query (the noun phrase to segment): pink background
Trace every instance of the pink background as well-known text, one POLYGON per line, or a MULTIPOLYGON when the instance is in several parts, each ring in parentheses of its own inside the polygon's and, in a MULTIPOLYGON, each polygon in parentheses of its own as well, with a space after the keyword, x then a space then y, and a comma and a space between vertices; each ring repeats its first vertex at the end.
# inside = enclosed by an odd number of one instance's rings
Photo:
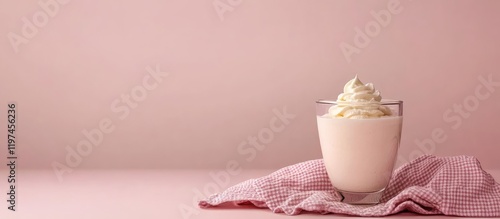
MULTIPOLYGON (((314 100, 322 98, 336 98, 345 83, 357 73, 363 82, 373 82, 385 98, 405 100, 404 133, 402 137, 400 163, 422 153, 415 141, 430 138, 434 129, 441 129, 447 139, 436 145, 432 153, 441 156, 465 154, 478 157, 487 169, 500 168, 498 160, 500 136, 500 86, 480 92, 489 93, 488 99, 480 100, 467 118, 457 117, 461 122, 456 130, 451 127, 456 123, 443 120, 443 113, 475 95, 475 87, 482 86, 478 78, 491 76, 493 81, 500 82, 500 1, 400 1, 399 14, 392 14, 390 23, 371 39, 370 43, 348 62, 339 46, 342 42, 354 44, 356 26, 361 28, 375 20, 370 11, 388 10, 387 1, 311 1, 259 0, 225 3, 231 10, 224 13, 222 22, 211 1, 72 1, 60 6, 58 10, 28 43, 19 45, 17 54, 8 38, 9 32, 21 34, 24 16, 31 20, 34 14, 42 10, 37 1, 0 1, 0 123, 5 124, 7 101, 16 101, 18 105, 18 155, 23 168, 50 168, 53 162, 65 163, 66 147, 75 148, 78 142, 85 139, 81 131, 96 128, 101 119, 109 118, 115 127, 114 131, 105 135, 101 144, 95 147, 77 168, 225 168, 227 161, 234 160, 245 168, 276 168, 321 156, 316 127, 314 100), (156 88, 148 92, 146 97, 123 121, 111 108, 112 102, 142 83, 146 66, 157 66, 170 74, 156 88), (268 127, 274 116, 273 109, 282 109, 297 116, 260 151, 254 149, 256 156, 248 162, 249 154, 238 153, 238 145, 268 127)), ((6 124, 0 125, 0 141, 5 142, 6 124)))

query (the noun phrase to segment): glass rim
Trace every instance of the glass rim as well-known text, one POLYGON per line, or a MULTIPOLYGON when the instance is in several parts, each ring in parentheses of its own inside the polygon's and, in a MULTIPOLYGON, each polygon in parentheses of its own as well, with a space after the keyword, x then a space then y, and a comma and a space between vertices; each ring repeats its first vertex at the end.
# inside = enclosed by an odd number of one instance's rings
POLYGON ((367 104, 371 104, 390 105, 399 105, 403 104, 403 101, 401 100, 387 99, 383 99, 379 102, 357 102, 341 101, 324 99, 320 99, 315 102, 318 104, 337 104, 335 105, 343 104, 362 105, 367 104))

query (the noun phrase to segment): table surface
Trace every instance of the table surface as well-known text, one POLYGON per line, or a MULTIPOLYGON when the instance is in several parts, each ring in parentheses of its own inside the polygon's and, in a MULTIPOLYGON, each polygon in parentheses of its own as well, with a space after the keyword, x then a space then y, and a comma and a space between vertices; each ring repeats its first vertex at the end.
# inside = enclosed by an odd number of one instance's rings
MULTIPOLYGON (((86 218, 155 218, 178 219, 239 218, 237 219, 256 218, 316 218, 349 217, 342 215, 324 215, 313 213, 304 213, 297 216, 289 216, 273 213, 267 209, 260 209, 249 206, 233 208, 222 208, 200 209, 194 205, 194 201, 199 199, 198 190, 201 194, 206 190, 211 193, 210 186, 217 185, 210 174, 220 172, 216 170, 93 170, 76 169, 71 173, 66 175, 60 183, 52 170, 27 170, 19 169, 17 173, 16 212, 7 210, 7 202, 0 210, 0 219, 31 219, 48 218, 52 219, 67 218, 75 219, 86 218), (183 216, 180 209, 184 209, 185 215, 183 216)), ((228 183, 220 182, 224 188, 250 178, 261 177, 274 171, 272 170, 243 170, 238 175, 230 177, 228 183)), ((0 183, 0 187, 3 195, 0 195, 2 202, 6 203, 7 195, 3 192, 8 189, 7 181, 2 179, 0 183)), ((419 215, 410 213, 399 213, 388 218, 406 218, 419 215)), ((495 178, 500 183, 500 170, 488 170, 495 178)), ((432 218, 452 218, 444 216, 424 216, 432 218)), ((4 168, 0 173, 2 177, 8 176, 4 168)))

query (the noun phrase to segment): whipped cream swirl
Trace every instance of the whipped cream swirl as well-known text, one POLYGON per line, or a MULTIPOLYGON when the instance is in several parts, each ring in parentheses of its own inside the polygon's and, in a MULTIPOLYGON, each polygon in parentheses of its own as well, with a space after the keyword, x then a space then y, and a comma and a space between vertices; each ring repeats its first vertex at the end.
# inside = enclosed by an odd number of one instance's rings
POLYGON ((379 91, 375 89, 372 83, 363 84, 356 74, 355 78, 346 83, 344 87, 343 93, 340 94, 337 99, 337 105, 331 107, 328 114, 333 117, 339 117, 356 119, 377 118, 391 115, 391 112, 389 108, 380 104, 382 98, 379 91))

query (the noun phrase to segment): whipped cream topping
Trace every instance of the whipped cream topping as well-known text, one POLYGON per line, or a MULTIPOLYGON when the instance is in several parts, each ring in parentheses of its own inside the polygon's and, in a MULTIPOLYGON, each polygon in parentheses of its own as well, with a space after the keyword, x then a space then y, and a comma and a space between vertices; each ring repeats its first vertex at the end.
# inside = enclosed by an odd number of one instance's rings
POLYGON ((339 117, 356 119, 377 118, 391 115, 390 109, 386 106, 381 105, 380 102, 382 99, 380 92, 374 88, 372 83, 363 84, 356 74, 355 78, 345 84, 343 92, 338 96, 337 101, 338 105, 332 106, 329 110, 328 114, 333 117, 339 117))

